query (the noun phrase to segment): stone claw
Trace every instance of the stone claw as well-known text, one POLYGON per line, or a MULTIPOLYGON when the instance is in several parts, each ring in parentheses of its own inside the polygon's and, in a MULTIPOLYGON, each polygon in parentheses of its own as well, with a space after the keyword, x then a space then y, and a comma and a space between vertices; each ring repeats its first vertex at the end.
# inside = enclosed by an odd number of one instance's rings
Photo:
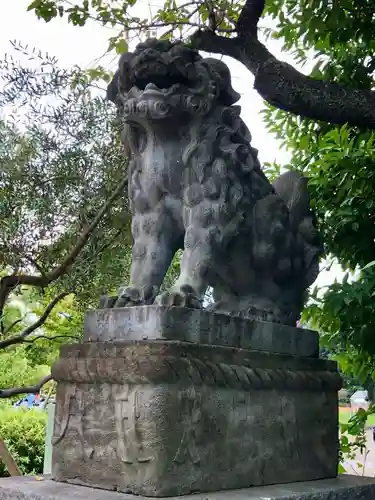
POLYGON ((202 301, 191 286, 186 285, 176 289, 173 288, 169 290, 164 292, 157 296, 154 302, 155 305, 170 307, 174 306, 178 307, 182 307, 196 309, 202 309, 202 301))
POLYGON ((118 295, 114 296, 109 296, 105 295, 101 296, 99 303, 99 309, 104 309, 126 307, 144 305, 145 301, 143 300, 141 291, 134 287, 125 287, 119 291, 118 295))
POLYGON ((119 292, 118 297, 113 307, 126 307, 143 305, 144 301, 142 297, 142 294, 140 290, 134 287, 129 287, 122 288, 119 292))
POLYGON ((113 307, 116 302, 118 298, 117 296, 102 295, 100 298, 99 302, 98 309, 104 309, 113 308, 113 307))

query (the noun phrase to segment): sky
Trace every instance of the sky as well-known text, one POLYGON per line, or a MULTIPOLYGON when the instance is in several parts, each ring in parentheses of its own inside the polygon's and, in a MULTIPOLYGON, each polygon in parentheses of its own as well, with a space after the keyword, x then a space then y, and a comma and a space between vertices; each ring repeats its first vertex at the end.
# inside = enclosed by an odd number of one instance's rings
MULTIPOLYGON (((78 65, 83 68, 87 68, 96 64, 112 69, 116 68, 117 57, 107 54, 104 58, 108 45, 108 38, 117 34, 112 28, 106 28, 90 21, 84 28, 71 26, 65 19, 55 19, 48 23, 38 19, 33 12, 27 12, 27 7, 32 0, 14 0, 6 3, 2 6, 2 14, 0 18, 0 59, 7 53, 13 52, 10 41, 14 40, 57 57, 61 66, 68 67, 78 65)), ((271 135, 267 132, 261 116, 261 111, 263 107, 263 100, 253 88, 253 76, 242 64, 229 58, 223 58, 231 70, 233 88, 242 95, 239 104, 242 108, 241 116, 250 130, 253 138, 252 145, 258 149, 261 162, 271 162, 275 160, 281 164, 288 163, 289 154, 285 151, 281 150, 280 143, 271 135)), ((323 286, 328 284, 336 278, 340 279, 343 274, 338 266, 334 265, 330 271, 323 271, 316 282, 317 286, 323 286)), ((159 0, 139 0, 138 14, 142 17, 147 17, 150 10, 149 1, 151 2, 151 10, 155 10, 160 4, 159 0)), ((280 59, 294 64, 291 56, 282 52, 280 43, 274 40, 267 44, 272 53, 280 59)))

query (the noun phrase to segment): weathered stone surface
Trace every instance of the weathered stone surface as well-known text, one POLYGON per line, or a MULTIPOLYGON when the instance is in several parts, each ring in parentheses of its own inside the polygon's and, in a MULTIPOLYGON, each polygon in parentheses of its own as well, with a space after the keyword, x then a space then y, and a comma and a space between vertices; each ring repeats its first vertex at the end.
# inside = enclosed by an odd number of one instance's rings
POLYGON ((203 58, 196 50, 164 40, 149 40, 137 46, 135 50, 122 55, 114 78, 108 89, 108 97, 116 103, 124 123, 122 138, 129 160, 129 198, 132 215, 133 246, 130 282, 120 289, 116 298, 107 302, 105 307, 150 304, 201 308, 205 291, 209 285, 213 288, 214 309, 231 314, 295 326, 303 306, 306 290, 315 280, 319 272, 319 257, 323 250, 310 204, 306 178, 296 171, 283 173, 272 185, 262 170, 257 151, 251 144, 251 135, 240 115, 241 107, 234 105, 241 96, 232 89, 229 67, 216 58, 203 58), (160 287, 175 253, 183 248, 179 277, 170 289, 160 293, 160 287))
MULTIPOLYGON (((375 479, 356 476, 341 476, 334 479, 253 488, 213 493, 199 494, 170 498, 169 500, 307 500, 375 500, 375 479)), ((49 480, 38 481, 29 476, 0 479, 0 500, 140 500, 145 497, 106 491, 56 482, 49 480)))
POLYGON ((87 343, 62 347, 60 359, 53 368, 53 376, 58 381, 56 407, 52 472, 55 479, 148 496, 175 496, 191 493, 334 477, 337 471, 338 439, 337 390, 342 386, 335 363, 318 359, 293 357, 218 346, 204 346, 174 341, 145 341, 129 343, 87 343))
POLYGON ((133 307, 97 310, 86 312, 84 332, 84 341, 106 341, 152 340, 156 339, 175 340, 198 343, 224 345, 249 349, 301 356, 312 357, 318 357, 319 349, 319 340, 317 332, 268 322, 257 321, 245 318, 240 318, 202 310, 174 307, 169 308, 156 306, 135 306, 133 307))

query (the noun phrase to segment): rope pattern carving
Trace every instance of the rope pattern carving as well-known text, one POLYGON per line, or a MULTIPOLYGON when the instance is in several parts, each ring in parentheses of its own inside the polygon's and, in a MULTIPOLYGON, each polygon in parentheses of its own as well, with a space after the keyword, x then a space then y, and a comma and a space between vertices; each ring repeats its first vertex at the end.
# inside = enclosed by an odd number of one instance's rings
POLYGON ((203 385, 237 389, 242 390, 278 390, 338 391, 342 385, 340 374, 334 371, 305 371, 301 370, 295 371, 286 369, 254 368, 242 365, 236 365, 199 359, 191 356, 181 357, 168 356, 155 362, 151 359, 141 359, 135 363, 131 363, 123 358, 112 359, 110 363, 108 358, 96 357, 79 358, 79 357, 62 358, 53 366, 52 373, 55 380, 79 383, 146 384, 152 385, 166 383, 174 383, 178 385, 203 385))

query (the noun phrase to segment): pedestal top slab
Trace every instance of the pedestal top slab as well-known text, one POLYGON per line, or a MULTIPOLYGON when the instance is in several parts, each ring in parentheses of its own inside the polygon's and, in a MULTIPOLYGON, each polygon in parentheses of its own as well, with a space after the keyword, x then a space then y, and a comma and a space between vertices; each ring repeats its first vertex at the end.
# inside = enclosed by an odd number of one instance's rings
MULTIPOLYGON (((169 497, 169 500, 294 500, 375 500, 375 479, 357 476, 342 475, 335 479, 297 483, 219 492, 213 493, 189 495, 181 497, 169 497)), ((39 480, 31 476, 0 478, 0 500, 129 500, 145 500, 146 497, 118 493, 55 482, 49 479, 39 480)))
POLYGON ((201 310, 178 307, 141 306, 136 307, 94 310, 86 313, 83 340, 106 342, 111 341, 158 340, 176 340, 195 343, 227 346, 306 357, 318 358, 319 350, 319 341, 318 334, 311 330, 296 328, 275 323, 264 322, 247 319, 201 310))

